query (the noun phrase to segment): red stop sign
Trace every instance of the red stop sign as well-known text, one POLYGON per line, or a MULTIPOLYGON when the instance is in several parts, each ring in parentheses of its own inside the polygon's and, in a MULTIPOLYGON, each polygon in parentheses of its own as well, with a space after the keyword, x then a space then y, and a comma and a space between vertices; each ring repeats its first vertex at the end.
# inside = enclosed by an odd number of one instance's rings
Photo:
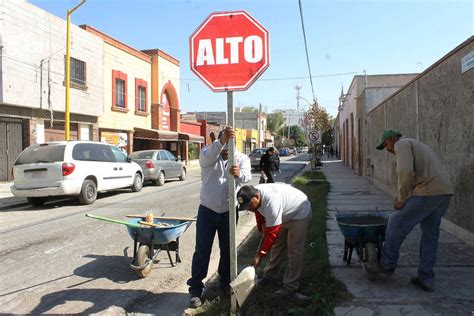
POLYGON ((213 13, 202 23, 190 37, 190 48, 191 70, 199 77, 215 92, 245 90, 264 72, 269 65, 269 58, 268 31, 247 13, 243 11, 213 13))

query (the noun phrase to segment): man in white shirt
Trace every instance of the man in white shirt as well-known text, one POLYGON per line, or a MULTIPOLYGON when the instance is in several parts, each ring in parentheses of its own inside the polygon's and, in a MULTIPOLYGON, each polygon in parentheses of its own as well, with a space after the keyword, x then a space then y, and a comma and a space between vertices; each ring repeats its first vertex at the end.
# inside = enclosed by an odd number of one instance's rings
POLYGON ((283 280, 283 286, 272 295, 276 298, 281 298, 296 294, 299 285, 299 281, 303 268, 303 262, 304 246, 308 227, 312 214, 311 204, 305 194, 292 186, 282 183, 273 183, 254 186, 249 185, 241 188, 237 194, 237 200, 239 204, 239 211, 248 210, 255 213, 259 231, 263 233, 263 239, 252 262, 255 267, 259 266, 262 258, 270 251, 270 261, 264 269, 263 281, 275 283, 278 273, 279 265, 284 257, 285 247, 288 254, 288 261, 283 280))
POLYGON ((228 127, 219 134, 218 140, 201 150, 199 159, 202 182, 200 196, 200 202, 196 227, 196 243, 192 263, 192 276, 187 282, 191 297, 190 306, 194 308, 200 306, 204 285, 202 281, 207 275, 210 258, 214 237, 217 231, 219 241, 220 259, 218 270, 220 278, 220 285, 225 292, 229 290, 230 276, 229 219, 228 179, 233 176, 236 182, 236 190, 240 189, 240 184, 251 181, 251 171, 250 158, 236 150, 234 154, 234 166, 227 166, 228 156, 227 143, 231 138, 235 138, 235 131, 228 127))

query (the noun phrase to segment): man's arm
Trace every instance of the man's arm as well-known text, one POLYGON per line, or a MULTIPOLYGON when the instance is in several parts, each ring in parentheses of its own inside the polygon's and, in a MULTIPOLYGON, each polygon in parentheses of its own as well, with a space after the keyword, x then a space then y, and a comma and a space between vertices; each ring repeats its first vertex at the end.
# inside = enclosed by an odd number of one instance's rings
POLYGON ((202 149, 199 156, 199 162, 201 167, 205 167, 210 166, 214 164, 218 161, 220 154, 224 145, 219 141, 215 141, 210 145, 202 149))
POLYGON ((395 152, 397 163, 397 170, 398 178, 397 191, 398 189, 397 201, 405 203, 410 194, 413 192, 416 183, 415 179, 413 150, 410 143, 398 143, 397 141, 395 148, 395 152))

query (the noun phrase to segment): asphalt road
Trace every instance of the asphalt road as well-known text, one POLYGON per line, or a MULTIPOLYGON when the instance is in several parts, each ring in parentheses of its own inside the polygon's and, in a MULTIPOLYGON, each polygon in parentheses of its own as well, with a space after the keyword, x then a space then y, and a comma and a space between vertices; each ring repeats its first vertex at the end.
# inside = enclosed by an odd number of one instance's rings
MULTIPOLYGON (((141 192, 133 193, 128 189, 99 195, 98 199, 92 206, 83 206, 71 198, 48 203, 42 208, 24 206, 0 212, 0 254, 2 261, 0 268, 0 313, 88 313, 128 313, 181 314, 187 302, 186 281, 189 277, 194 244, 195 228, 194 224, 180 237, 180 248, 181 264, 171 268, 166 252, 159 253, 159 262, 147 278, 140 279, 129 266, 133 252, 133 241, 124 225, 109 223, 85 217, 87 213, 125 220, 127 214, 142 214, 152 211, 156 215, 196 217, 201 185, 199 170, 188 172, 186 182, 170 181, 161 187, 146 185, 141 192)), ((297 157, 284 157, 281 164, 282 172, 275 180, 286 183, 297 172, 303 168, 307 155, 297 157)), ((258 182, 259 173, 254 171, 253 184, 258 182)), ((213 261, 217 261, 217 251, 213 251, 213 261)))

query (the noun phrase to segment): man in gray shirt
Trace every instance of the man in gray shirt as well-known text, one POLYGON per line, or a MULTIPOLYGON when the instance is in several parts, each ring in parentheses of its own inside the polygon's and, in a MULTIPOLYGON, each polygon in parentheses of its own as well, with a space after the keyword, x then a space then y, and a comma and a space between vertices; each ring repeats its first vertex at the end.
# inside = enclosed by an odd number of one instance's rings
POLYGON ((192 276, 187 282, 191 296, 190 306, 194 308, 200 306, 204 285, 202 281, 207 275, 210 258, 214 237, 217 231, 219 241, 220 259, 218 270, 220 278, 220 285, 225 292, 229 290, 230 275, 229 217, 228 180, 234 177, 236 184, 236 190, 240 189, 240 184, 251 181, 251 170, 250 159, 245 155, 237 151, 234 154, 234 166, 227 166, 228 156, 227 143, 231 138, 235 138, 235 131, 229 127, 219 133, 219 138, 210 145, 201 150, 199 159, 202 181, 200 195, 200 202, 196 227, 196 243, 192 263, 192 276))

